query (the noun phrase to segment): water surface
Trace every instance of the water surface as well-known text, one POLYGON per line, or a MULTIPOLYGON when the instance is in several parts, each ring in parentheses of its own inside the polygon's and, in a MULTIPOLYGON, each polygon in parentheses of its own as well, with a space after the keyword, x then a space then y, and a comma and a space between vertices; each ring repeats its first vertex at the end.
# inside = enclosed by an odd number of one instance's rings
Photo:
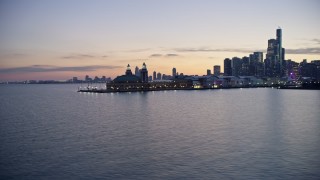
POLYGON ((101 94, 77 93, 77 85, 0 85, 0 179, 219 179, 320 179, 320 91, 304 90, 280 90, 268 88, 234 89, 191 91, 169 91, 101 94))

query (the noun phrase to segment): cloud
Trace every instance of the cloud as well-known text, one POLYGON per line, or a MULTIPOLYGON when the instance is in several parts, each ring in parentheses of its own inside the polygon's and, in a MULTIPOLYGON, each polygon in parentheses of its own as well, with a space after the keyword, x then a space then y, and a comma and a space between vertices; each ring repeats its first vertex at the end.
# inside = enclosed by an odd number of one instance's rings
POLYGON ((162 57, 162 54, 152 54, 148 57, 162 57))
POLYGON ((285 52, 287 54, 320 54, 320 48, 318 47, 314 47, 316 48, 308 48, 292 49, 286 49, 285 52))
POLYGON ((35 72, 63 72, 67 71, 80 72, 94 71, 100 69, 112 69, 123 68, 120 66, 111 66, 105 65, 81 66, 62 67, 57 66, 45 65, 33 65, 31 66, 22 67, 10 68, 0 68, 0 73, 4 74, 5 73, 16 73, 35 72))
POLYGON ((60 57, 63 59, 84 59, 99 58, 106 58, 109 56, 105 55, 100 56, 88 54, 71 54, 73 55, 68 55, 60 57))
POLYGON ((320 44, 320 39, 312 39, 311 41, 315 42, 316 44, 320 44))
POLYGON ((170 53, 168 54, 163 55, 161 54, 152 54, 148 57, 152 58, 163 57, 176 57, 180 55, 177 54, 170 53))
POLYGON ((220 49, 204 48, 177 48, 173 50, 176 50, 174 51, 181 52, 233 52, 246 53, 250 53, 258 51, 264 51, 262 50, 255 50, 249 49, 233 48, 234 49, 230 48, 231 49, 226 48, 220 49))
POLYGON ((64 56, 60 57, 63 59, 83 59, 94 58, 97 56, 86 54, 76 54, 72 55, 64 56))
POLYGON ((164 56, 169 57, 175 57, 180 55, 177 54, 167 54, 164 56))

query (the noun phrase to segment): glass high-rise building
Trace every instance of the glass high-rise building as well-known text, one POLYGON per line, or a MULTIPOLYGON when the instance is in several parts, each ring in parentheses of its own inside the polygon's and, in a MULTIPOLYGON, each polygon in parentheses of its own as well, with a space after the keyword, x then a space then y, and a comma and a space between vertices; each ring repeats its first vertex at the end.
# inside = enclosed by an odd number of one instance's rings
POLYGON ((173 78, 177 75, 176 70, 176 68, 173 68, 172 70, 172 74, 173 78))
POLYGON ((219 76, 221 71, 221 69, 219 65, 215 65, 213 68, 214 74, 215 76, 219 76))
POLYGON ((232 72, 231 59, 227 58, 224 60, 224 75, 227 76, 231 76, 232 74, 232 72))
POLYGON ((157 74, 157 80, 161 80, 162 76, 162 75, 159 71, 157 74))
POLYGON ((209 69, 207 69, 207 75, 211 75, 211 70, 209 69))
POLYGON ((156 71, 154 71, 153 74, 153 80, 156 80, 157 76, 156 78, 156 71))

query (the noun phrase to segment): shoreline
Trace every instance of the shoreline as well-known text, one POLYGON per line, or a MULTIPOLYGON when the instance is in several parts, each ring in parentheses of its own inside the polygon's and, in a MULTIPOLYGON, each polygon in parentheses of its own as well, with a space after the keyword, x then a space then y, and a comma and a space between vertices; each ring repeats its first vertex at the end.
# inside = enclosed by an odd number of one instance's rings
POLYGON ((115 90, 97 89, 85 89, 79 90, 76 92, 94 93, 113 93, 132 92, 139 92, 158 91, 169 91, 178 90, 176 91, 185 90, 189 90, 187 91, 193 90, 197 91, 198 90, 214 90, 227 89, 231 89, 256 88, 267 88, 282 89, 301 90, 320 90, 319 88, 312 88, 294 87, 290 87, 272 86, 260 86, 258 87, 233 87, 215 88, 189 88, 177 89, 173 88, 161 89, 137 89, 119 90, 115 90))

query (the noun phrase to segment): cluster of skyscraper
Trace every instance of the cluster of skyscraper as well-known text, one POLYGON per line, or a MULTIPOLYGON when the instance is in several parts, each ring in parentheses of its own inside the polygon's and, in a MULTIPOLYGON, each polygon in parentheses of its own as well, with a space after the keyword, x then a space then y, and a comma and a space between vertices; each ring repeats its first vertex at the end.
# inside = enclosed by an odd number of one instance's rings
MULTIPOLYGON (((179 74, 175 68, 172 69, 172 75, 161 74, 160 72, 153 71, 152 75, 148 76, 148 71, 145 63, 142 64, 142 68, 140 70, 136 65, 134 76, 131 70, 129 63, 125 74, 114 79, 113 84, 110 84, 110 87, 115 87, 119 83, 134 83, 137 87, 142 86, 138 83, 144 83, 155 82, 153 83, 180 80, 191 80, 193 83, 193 87, 210 87, 216 85, 216 86, 231 87, 236 86, 236 84, 230 85, 231 79, 238 77, 238 79, 234 82, 240 82, 239 86, 243 86, 248 79, 250 79, 250 83, 254 83, 252 79, 266 79, 256 84, 267 84, 269 80, 279 80, 285 77, 289 79, 283 81, 297 80, 300 77, 309 77, 312 79, 320 79, 320 60, 315 60, 308 64, 305 60, 300 64, 290 60, 285 60, 285 50, 282 46, 282 29, 276 29, 276 39, 269 39, 266 57, 264 60, 263 56, 263 52, 254 52, 248 56, 240 58, 239 57, 227 58, 224 61, 224 73, 221 73, 221 69, 219 65, 215 65, 213 68, 213 75, 210 69, 207 70, 207 76, 200 77, 196 75, 186 76, 181 73, 179 74), (225 81, 230 83, 228 84, 224 83, 225 81)), ((90 81, 88 75, 84 81, 90 81)), ((173 84, 166 84, 169 88, 173 84)))
POLYGON ((264 72, 263 53, 261 52, 253 52, 255 53, 249 55, 249 57, 246 56, 242 58, 234 57, 232 59, 226 58, 224 61, 224 75, 227 76, 264 76, 264 72))
POLYGON ((307 77, 315 79, 320 79, 320 60, 314 60, 309 63, 305 60, 300 63, 295 62, 289 59, 285 61, 285 48, 282 47, 282 31, 280 28, 276 30, 276 39, 269 39, 268 42, 267 54, 265 59, 263 59, 263 52, 255 52, 248 57, 246 56, 242 58, 235 57, 231 59, 227 58, 224 61, 224 76, 254 76, 268 78, 284 78, 297 79, 303 77, 307 77))
POLYGON ((265 60, 263 60, 263 52, 253 52, 253 54, 250 54, 249 57, 246 56, 242 58, 234 57, 232 59, 226 58, 224 61, 224 76, 254 76, 265 77, 263 76, 272 77, 281 77, 285 76, 285 70, 286 70, 284 61, 285 57, 285 50, 282 46, 282 30, 277 28, 276 35, 276 39, 269 39, 268 42, 267 54, 265 60))

